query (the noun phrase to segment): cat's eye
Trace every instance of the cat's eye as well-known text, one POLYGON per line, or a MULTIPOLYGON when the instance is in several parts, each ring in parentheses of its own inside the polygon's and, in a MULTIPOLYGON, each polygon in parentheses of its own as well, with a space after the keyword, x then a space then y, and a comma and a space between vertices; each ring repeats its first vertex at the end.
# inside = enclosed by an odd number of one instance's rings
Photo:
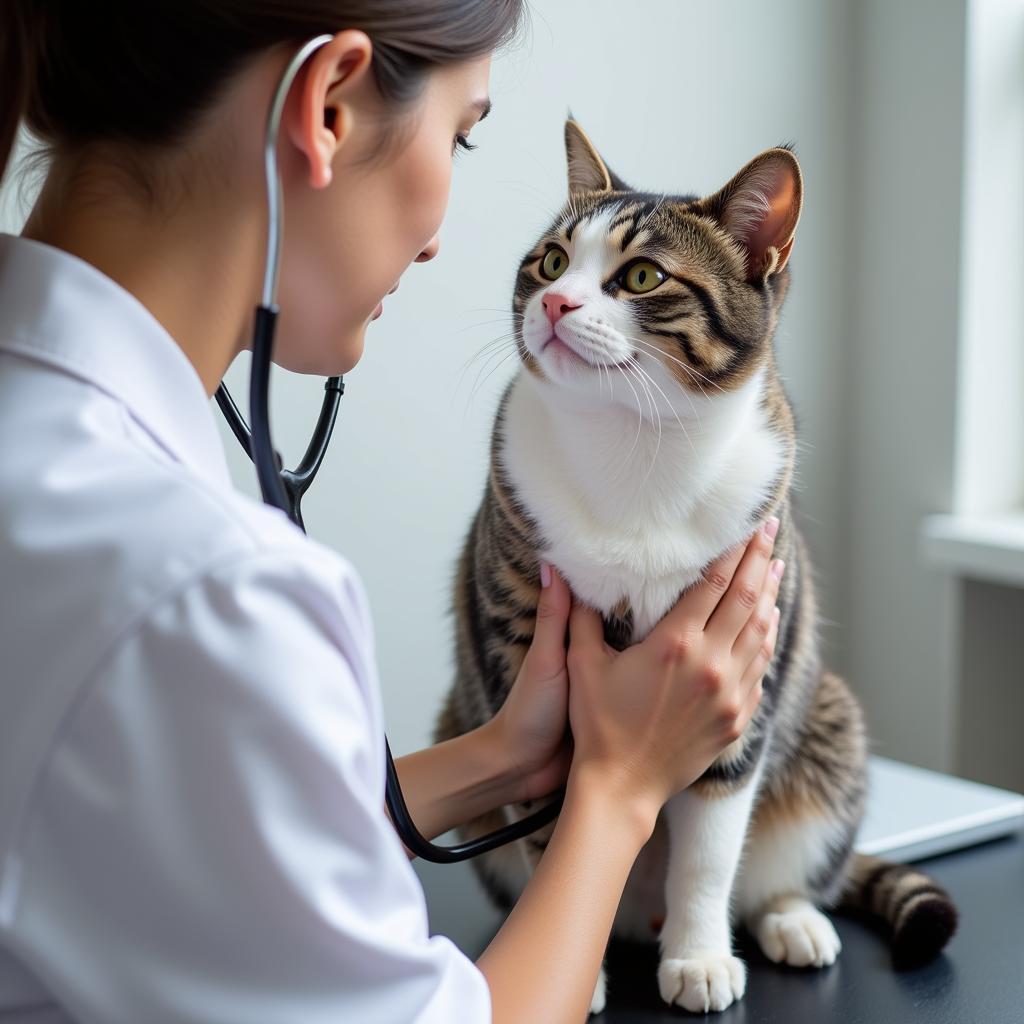
POLYGON ((638 261, 627 267, 621 278, 623 286, 629 291, 635 294, 642 294, 653 290, 666 280, 668 275, 656 265, 649 261, 638 261))
POLYGON ((568 257, 562 248, 555 246, 548 250, 541 263, 541 275, 549 280, 555 280, 563 274, 568 265, 568 257))

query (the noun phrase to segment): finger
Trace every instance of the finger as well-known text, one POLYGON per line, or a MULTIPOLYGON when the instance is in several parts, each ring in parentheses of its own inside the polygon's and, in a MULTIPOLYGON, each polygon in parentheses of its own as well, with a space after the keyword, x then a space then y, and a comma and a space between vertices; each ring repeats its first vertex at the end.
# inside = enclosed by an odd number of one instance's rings
POLYGON ((732 652, 738 664, 745 666, 752 660, 767 637, 773 625, 773 617, 785 564, 781 559, 775 559, 770 563, 768 572, 755 609, 733 645, 732 652))
POLYGON ((777 642, 780 615, 780 611, 777 607, 774 611, 771 629, 741 677, 741 691, 746 694, 758 689, 774 655, 777 642))
POLYGON ((569 619, 570 650, 578 653, 583 652, 604 651, 604 628, 602 616, 600 612, 574 599, 569 619))
POLYGON ((533 639, 528 653, 534 670, 541 675, 555 675, 564 669, 566 654, 566 629, 571 603, 571 595, 568 585, 554 566, 550 566, 550 584, 541 588, 536 611, 536 620, 533 639))
POLYGON ((734 575, 727 591, 710 617, 706 628, 709 638, 732 647, 754 610, 764 584, 774 545, 774 532, 778 526, 778 521, 772 517, 752 538, 734 575))
POLYGON ((746 543, 740 543, 719 556, 702 571, 702 578, 687 589, 654 628, 651 634, 660 633, 675 634, 695 627, 703 631, 711 614, 726 591, 746 548, 746 543))

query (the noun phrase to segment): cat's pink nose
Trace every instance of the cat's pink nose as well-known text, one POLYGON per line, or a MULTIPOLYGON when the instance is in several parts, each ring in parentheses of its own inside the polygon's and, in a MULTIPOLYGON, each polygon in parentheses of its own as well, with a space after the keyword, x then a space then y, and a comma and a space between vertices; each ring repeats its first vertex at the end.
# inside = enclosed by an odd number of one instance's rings
POLYGON ((574 303, 565 295, 554 292, 548 292, 542 299, 542 304, 552 326, 567 313, 580 307, 583 303, 574 303))

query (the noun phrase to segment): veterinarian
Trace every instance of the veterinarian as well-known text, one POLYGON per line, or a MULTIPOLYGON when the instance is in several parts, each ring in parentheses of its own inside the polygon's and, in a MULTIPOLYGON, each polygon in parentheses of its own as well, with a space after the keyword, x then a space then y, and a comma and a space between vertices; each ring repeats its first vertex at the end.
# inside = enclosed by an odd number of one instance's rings
POLYGON ((267 225, 262 134, 274 86, 305 40, 328 32, 289 88, 277 148, 287 220, 281 260, 276 364, 321 377, 346 373, 361 359, 366 329, 408 265, 436 257, 454 153, 487 110, 490 54, 518 31, 520 0, 236 0, 104 5, 10 0, 0 6, 0 176, 23 118, 48 149, 44 186, 20 236, 0 235, 0 1014, 13 1024, 237 1024, 373 1022, 578 1021, 584 1019, 623 882, 665 799, 697 778, 750 720, 777 634, 771 525, 711 566, 644 641, 619 654, 604 645, 600 614, 576 603, 556 570, 542 565, 536 636, 509 699, 488 727, 397 761, 411 816, 429 838, 504 804, 566 787, 564 807, 543 862, 501 930, 475 964, 444 937, 429 937, 423 892, 384 808, 384 735, 369 602, 349 561, 305 536, 285 515, 232 488, 209 399, 250 336, 262 278, 267 225))

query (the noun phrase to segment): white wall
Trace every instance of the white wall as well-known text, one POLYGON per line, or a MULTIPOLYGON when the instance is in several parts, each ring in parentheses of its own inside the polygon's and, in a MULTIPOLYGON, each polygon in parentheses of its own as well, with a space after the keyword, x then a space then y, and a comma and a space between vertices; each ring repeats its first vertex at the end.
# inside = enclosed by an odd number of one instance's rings
MULTIPOLYGON (((822 580, 824 606, 829 619, 842 622, 840 502, 843 383, 840 371, 845 246, 846 5, 809 0, 720 4, 649 0, 642 19, 622 16, 621 4, 607 0, 538 0, 529 43, 496 63, 492 77, 493 114, 472 135, 481 148, 460 158, 438 259, 411 268, 369 332, 365 358, 347 378, 335 447, 308 502, 309 531, 344 552, 360 570, 373 603, 389 733, 396 753, 427 742, 438 703, 450 680, 452 628, 447 612, 454 561, 484 486, 491 419, 497 398, 515 359, 498 366, 473 398, 475 371, 497 364, 472 356, 505 331, 515 267, 565 195, 562 125, 569 106, 618 173, 633 184, 656 190, 712 192, 762 148, 793 140, 807 177, 806 206, 792 263, 793 283, 779 334, 784 373, 803 424, 802 498, 822 580)), ((319 403, 318 384, 282 377, 274 381, 282 448, 294 462, 319 403)), ((247 356, 229 374, 229 386, 243 396, 247 356)), ((251 469, 237 456, 238 477, 250 486, 251 469)), ((826 626, 826 642, 833 642, 838 629, 826 626)))
POLYGON ((917 541, 923 516, 952 507, 954 468, 961 190, 962 186, 965 0, 866 0, 853 4, 850 147, 850 232, 852 263, 847 296, 844 377, 852 400, 846 411, 847 444, 838 454, 847 470, 844 533, 849 540, 847 560, 849 645, 845 665, 867 707, 878 751, 931 767, 952 769, 956 622, 953 583, 944 575, 923 566, 917 541))

